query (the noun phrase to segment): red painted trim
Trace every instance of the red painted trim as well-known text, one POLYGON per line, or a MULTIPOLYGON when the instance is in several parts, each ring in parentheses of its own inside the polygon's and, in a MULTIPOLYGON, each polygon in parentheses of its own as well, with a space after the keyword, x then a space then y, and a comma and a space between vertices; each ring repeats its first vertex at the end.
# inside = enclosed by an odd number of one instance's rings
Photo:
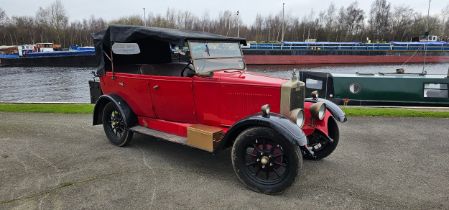
POLYGON ((290 55, 246 55, 244 56, 246 64, 251 65, 307 65, 330 64, 390 64, 415 63, 423 63, 424 61, 427 63, 449 63, 449 56, 417 56, 413 57, 409 56, 369 56, 347 55, 306 55, 302 56, 290 55))
POLYGON ((193 124, 184 123, 180 123, 162 120, 144 117, 138 117, 138 121, 139 125, 152 129, 172 134, 184 137, 187 137, 187 128, 193 124))

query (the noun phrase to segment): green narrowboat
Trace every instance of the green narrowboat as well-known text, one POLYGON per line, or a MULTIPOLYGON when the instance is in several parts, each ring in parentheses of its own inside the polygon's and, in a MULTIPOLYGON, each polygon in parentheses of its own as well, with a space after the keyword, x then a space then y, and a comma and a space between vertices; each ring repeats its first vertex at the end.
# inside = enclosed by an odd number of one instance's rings
POLYGON ((305 82, 306 88, 306 97, 311 97, 312 91, 318 91, 319 96, 330 100, 338 104, 349 105, 394 105, 417 106, 449 106, 449 96, 448 92, 449 80, 449 70, 447 75, 438 75, 411 73, 405 73, 403 69, 399 69, 394 73, 360 73, 350 74, 304 71, 299 72, 301 81, 305 82))

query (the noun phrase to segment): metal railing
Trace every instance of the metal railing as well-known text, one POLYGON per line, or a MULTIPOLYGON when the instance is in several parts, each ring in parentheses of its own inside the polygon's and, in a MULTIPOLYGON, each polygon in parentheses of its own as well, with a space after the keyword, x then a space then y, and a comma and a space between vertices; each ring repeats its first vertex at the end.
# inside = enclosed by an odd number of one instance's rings
POLYGON ((360 43, 348 44, 330 43, 322 44, 318 42, 316 43, 275 43, 250 43, 250 45, 247 49, 281 50, 294 50, 317 51, 440 51, 449 52, 449 43, 433 43, 429 44, 411 43, 402 43, 398 44, 388 43, 360 43))

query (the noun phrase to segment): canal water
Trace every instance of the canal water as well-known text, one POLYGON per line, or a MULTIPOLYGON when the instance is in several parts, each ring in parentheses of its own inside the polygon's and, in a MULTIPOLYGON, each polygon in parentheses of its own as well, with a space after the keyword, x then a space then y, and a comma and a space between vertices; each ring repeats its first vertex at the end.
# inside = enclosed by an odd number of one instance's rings
MULTIPOLYGON (((90 101, 89 94, 88 80, 93 78, 91 73, 96 68, 92 68, 30 67, 0 67, 0 102, 78 102, 82 103, 90 101)), ((247 70, 282 78, 290 78, 292 69, 315 71, 341 73, 349 73, 362 72, 366 73, 389 72, 393 72, 398 68, 402 67, 409 73, 418 73, 422 71, 423 65, 408 65, 404 66, 396 65, 378 65, 356 66, 320 66, 310 67, 282 65, 284 66, 250 66, 247 70)), ((425 70, 430 74, 447 74, 449 64, 431 64, 426 66, 425 70)))

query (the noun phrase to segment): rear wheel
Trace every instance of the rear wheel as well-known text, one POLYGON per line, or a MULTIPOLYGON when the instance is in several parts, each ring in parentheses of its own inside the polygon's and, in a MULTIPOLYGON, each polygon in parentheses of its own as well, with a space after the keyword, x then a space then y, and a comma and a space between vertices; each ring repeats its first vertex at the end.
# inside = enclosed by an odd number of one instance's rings
POLYGON ((282 192, 294 182, 302 165, 302 156, 299 147, 279 135, 272 129, 264 127, 255 127, 244 131, 237 137, 232 149, 232 162, 234 170, 240 181, 244 183, 251 190, 267 194, 273 194, 282 192))
POLYGON ((120 111, 111 101, 110 103, 106 104, 103 110, 103 127, 106 135, 110 142, 115 145, 120 147, 125 146, 130 142, 133 136, 133 132, 129 130, 122 113, 120 111))

